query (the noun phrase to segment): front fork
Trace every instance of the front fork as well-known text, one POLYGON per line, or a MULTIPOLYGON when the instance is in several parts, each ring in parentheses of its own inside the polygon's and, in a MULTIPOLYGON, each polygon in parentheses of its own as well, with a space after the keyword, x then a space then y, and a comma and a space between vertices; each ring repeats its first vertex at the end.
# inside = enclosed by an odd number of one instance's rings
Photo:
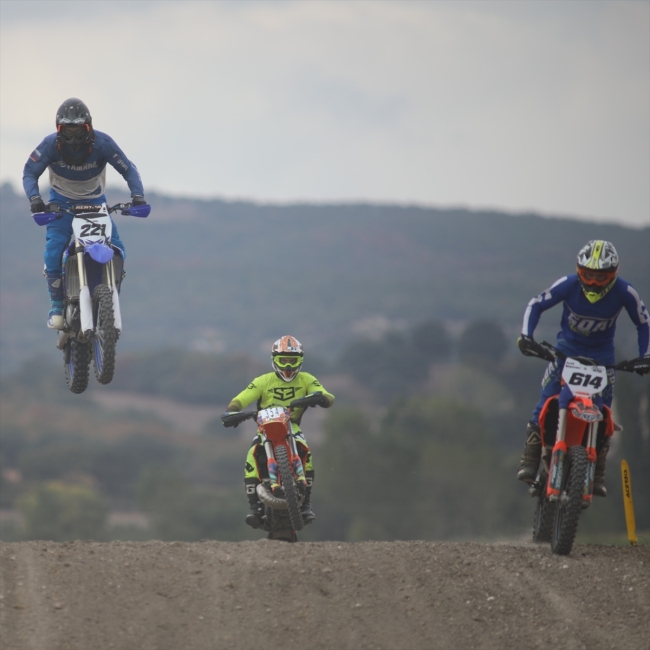
POLYGON ((76 254, 78 266, 79 284, 79 298, 80 312, 81 330, 85 338, 90 338, 94 329, 92 302, 87 281, 84 259, 84 250, 78 250, 76 254))
POLYGON ((122 328, 122 323, 121 314, 118 291, 113 260, 110 260, 107 264, 108 277, 112 294, 112 299, 114 318, 114 323, 115 329, 121 332, 122 328))
MULTIPOLYGON (((567 446, 565 441, 568 412, 568 408, 561 408, 559 412, 558 428, 556 440, 552 453, 547 488, 547 496, 550 501, 558 501, 561 496, 561 487, 565 469, 567 446)), ((586 450, 588 459, 588 467, 585 477, 582 498, 584 508, 588 507, 592 501, 595 466, 597 456, 595 447, 597 434, 598 422, 591 422, 589 428, 586 450)))
MULTIPOLYGON (((289 450, 292 467, 297 483, 305 482, 304 468, 298 452, 293 433, 290 433, 287 437, 287 443, 289 450)), ((272 486, 279 484, 278 475, 279 477, 278 466, 275 457, 272 443, 265 437, 264 442, 264 446, 267 456, 267 467, 272 486)))
MULTIPOLYGON (((81 250, 76 253, 77 257, 80 291, 79 289, 79 297, 81 329, 85 338, 90 338, 94 328, 94 324, 92 302, 88 285, 84 259, 84 251, 81 250)), ((112 301, 114 317, 114 326, 118 331, 122 331, 122 323, 120 306, 113 261, 111 259, 107 264, 107 271, 108 279, 112 294, 112 301)))

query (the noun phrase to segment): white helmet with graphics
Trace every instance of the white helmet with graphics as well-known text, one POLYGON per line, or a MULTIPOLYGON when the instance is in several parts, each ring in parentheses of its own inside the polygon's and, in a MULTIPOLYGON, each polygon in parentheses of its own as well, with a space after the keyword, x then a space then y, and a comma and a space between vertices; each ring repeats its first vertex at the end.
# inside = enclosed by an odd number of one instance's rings
POLYGON ((577 273, 585 295, 592 303, 597 301, 606 295, 614 284, 617 276, 619 265, 619 258, 615 248, 610 242, 602 240, 592 240, 579 251, 577 259, 577 273))
POLYGON ((279 378, 286 382, 291 382, 301 369, 304 354, 301 343, 294 337, 289 335, 285 335, 276 341, 272 347, 272 365, 274 370, 279 378))

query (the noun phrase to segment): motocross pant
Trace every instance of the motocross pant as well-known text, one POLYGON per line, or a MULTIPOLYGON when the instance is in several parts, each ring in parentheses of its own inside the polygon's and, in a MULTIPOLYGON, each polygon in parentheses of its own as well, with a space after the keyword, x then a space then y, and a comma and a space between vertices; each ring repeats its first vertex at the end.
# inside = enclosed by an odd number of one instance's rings
MULTIPOLYGON (((245 464, 244 479, 246 491, 248 495, 254 494, 256 485, 263 479, 268 478, 267 455, 263 445, 261 436, 258 433, 254 438, 248 452, 245 464)), ((302 433, 296 433, 295 440, 299 455, 302 460, 305 471, 305 476, 308 486, 312 487, 314 476, 314 472, 311 452, 302 433)))

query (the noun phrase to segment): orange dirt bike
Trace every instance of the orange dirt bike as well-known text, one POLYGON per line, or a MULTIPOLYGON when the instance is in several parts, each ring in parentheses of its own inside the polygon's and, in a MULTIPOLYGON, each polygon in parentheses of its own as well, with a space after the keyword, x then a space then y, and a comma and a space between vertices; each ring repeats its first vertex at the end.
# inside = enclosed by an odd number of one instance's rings
POLYGON ((581 512, 592 504, 597 449, 615 432, 623 429, 613 421, 611 409, 601 404, 600 396, 608 383, 607 368, 631 372, 647 368, 649 360, 642 358, 626 361, 610 366, 604 366, 587 357, 568 357, 547 342, 541 342, 538 357, 548 361, 565 360, 562 376, 562 389, 559 395, 551 396, 543 406, 539 419, 542 442, 542 457, 536 479, 529 489, 529 494, 537 499, 533 531, 533 542, 550 542, 553 553, 563 555, 570 553, 576 535, 581 512))
POLYGON ((244 411, 225 414, 220 417, 225 427, 235 427, 243 421, 255 418, 267 459, 266 474, 260 467, 261 482, 257 486, 257 496, 264 506, 263 524, 262 529, 268 533, 268 539, 297 542, 297 534, 304 526, 300 509, 305 495, 306 483, 304 466, 292 428, 291 415, 293 409, 321 405, 322 393, 317 392, 292 401, 288 407, 275 406, 255 411, 244 411))

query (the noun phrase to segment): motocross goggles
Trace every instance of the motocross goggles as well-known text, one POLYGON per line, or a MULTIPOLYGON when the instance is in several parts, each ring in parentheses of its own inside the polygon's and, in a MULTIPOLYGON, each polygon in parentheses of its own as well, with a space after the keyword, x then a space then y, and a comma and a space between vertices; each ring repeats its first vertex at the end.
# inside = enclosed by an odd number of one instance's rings
POLYGON ((600 270, 586 269, 578 266, 577 271, 578 277, 586 296, 592 303, 598 300, 608 293, 616 280, 618 269, 604 270, 600 270))
POLYGON ((75 150, 84 144, 88 143, 91 137, 91 127, 87 124, 63 124, 58 127, 58 140, 70 147, 73 151, 75 150))
POLYGON ((275 365, 282 369, 297 369, 301 366, 302 362, 302 358, 298 356, 275 356, 274 361, 275 365))
POLYGON ((301 368, 303 360, 301 356, 293 355, 278 355, 273 357, 273 367, 278 377, 284 381, 287 382, 291 381, 297 375, 301 368))

